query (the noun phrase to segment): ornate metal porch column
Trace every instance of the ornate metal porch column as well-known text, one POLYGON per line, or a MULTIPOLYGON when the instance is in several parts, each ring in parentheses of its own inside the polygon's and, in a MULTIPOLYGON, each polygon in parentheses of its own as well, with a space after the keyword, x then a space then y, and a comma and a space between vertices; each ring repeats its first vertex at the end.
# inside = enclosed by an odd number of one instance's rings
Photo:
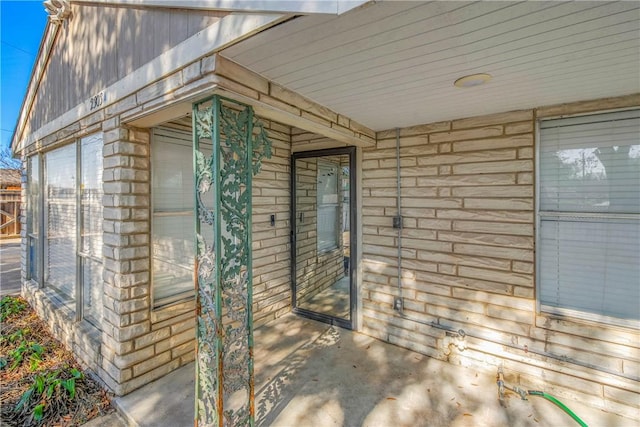
POLYGON ((197 291, 196 426, 254 426, 253 326, 252 305, 251 214, 252 178, 260 169, 262 158, 271 156, 271 146, 262 125, 256 121, 251 107, 220 96, 193 105, 194 162, 196 203, 196 281, 197 291))

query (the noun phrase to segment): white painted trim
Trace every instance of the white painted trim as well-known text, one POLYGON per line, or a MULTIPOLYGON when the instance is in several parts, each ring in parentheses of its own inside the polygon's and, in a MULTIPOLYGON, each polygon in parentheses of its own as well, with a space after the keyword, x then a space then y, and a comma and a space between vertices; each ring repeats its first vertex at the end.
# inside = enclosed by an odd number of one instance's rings
MULTIPOLYGON (((104 89, 107 98, 101 108, 105 108, 148 85, 209 54, 219 51, 256 33, 272 26, 288 18, 288 15, 276 14, 230 14, 167 51, 110 86, 104 89)), ((12 144, 13 149, 17 152, 22 150, 35 141, 61 129, 93 113, 87 100, 68 111, 25 137, 21 135, 18 141, 15 134, 12 144)), ((23 111, 20 120, 22 130, 26 123, 26 116, 23 111)))
POLYGON ((355 132, 351 135, 343 131, 334 129, 305 118, 277 108, 260 101, 232 91, 223 87, 216 87, 213 92, 252 106, 256 114, 260 117, 270 119, 288 125, 294 126, 307 131, 321 135, 347 145, 353 145, 359 147, 370 148, 376 144, 356 137, 355 132))
POLYGON ((292 152, 303 151, 314 149, 334 148, 352 145, 364 147, 373 147, 374 144, 359 138, 354 133, 350 136, 347 132, 334 129, 299 116, 278 109, 278 108, 238 93, 224 87, 224 83, 220 83, 213 78, 210 86, 190 94, 183 99, 177 100, 171 105, 160 105, 154 109, 140 112, 127 118, 126 123, 138 127, 152 127, 184 115, 191 111, 192 101, 217 94, 245 103, 254 107, 256 114, 262 118, 270 119, 284 124, 294 126, 324 136, 331 140, 315 143, 306 143, 300 147, 292 146, 292 152))
POLYGON ((74 0, 73 3, 85 3, 120 6, 162 7, 188 9, 211 10, 238 12, 247 12, 307 14, 332 14, 339 15, 367 3, 372 0, 74 0))
POLYGON ((560 307, 556 307, 548 305, 540 304, 540 311, 542 316, 555 316, 572 320, 572 321, 583 320, 596 323, 600 326, 611 326, 629 328, 636 330, 640 328, 640 320, 628 319, 622 319, 604 315, 590 313, 582 311, 569 309, 560 307))
POLYGON ((536 110, 534 114, 535 127, 534 150, 534 210, 535 214, 534 221, 534 273, 535 316, 556 316, 562 318, 567 318, 572 321, 585 321, 597 323, 597 327, 618 327, 638 329, 640 325, 640 319, 623 319, 571 309, 546 305, 540 300, 541 277, 540 246, 541 241, 540 230, 540 224, 544 217, 555 217, 559 219, 566 217, 595 218, 612 218, 638 220, 638 215, 632 214, 606 214, 578 213, 548 212, 540 211, 541 188, 540 183, 540 167, 541 145, 540 130, 542 122, 566 118, 590 116, 632 110, 638 110, 637 106, 626 107, 564 114, 549 116, 538 116, 536 110))
POLYGON ((636 105, 637 106, 630 106, 618 108, 608 109, 602 109, 585 112, 577 113, 570 113, 558 115, 550 116, 537 116, 538 122, 552 120, 567 118, 575 117, 579 117, 603 114, 610 113, 620 112, 634 110, 638 110, 640 106, 636 105))
POLYGON ((301 145, 297 144, 293 144, 291 148, 291 152, 295 153, 316 150, 328 149, 333 148, 341 148, 349 146, 350 144, 343 142, 332 140, 327 141, 312 143, 305 143, 301 145))

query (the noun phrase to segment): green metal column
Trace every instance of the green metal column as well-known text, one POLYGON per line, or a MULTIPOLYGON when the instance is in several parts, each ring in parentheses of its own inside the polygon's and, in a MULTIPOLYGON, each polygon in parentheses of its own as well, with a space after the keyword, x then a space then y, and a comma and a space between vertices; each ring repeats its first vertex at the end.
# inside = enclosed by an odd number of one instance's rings
POLYGON ((254 404, 251 227, 252 176, 259 172, 262 158, 271 156, 270 143, 262 126, 255 118, 251 107, 219 96, 194 104, 193 111, 195 193, 195 227, 197 242, 196 254, 197 322, 196 393, 196 426, 254 426, 254 404))

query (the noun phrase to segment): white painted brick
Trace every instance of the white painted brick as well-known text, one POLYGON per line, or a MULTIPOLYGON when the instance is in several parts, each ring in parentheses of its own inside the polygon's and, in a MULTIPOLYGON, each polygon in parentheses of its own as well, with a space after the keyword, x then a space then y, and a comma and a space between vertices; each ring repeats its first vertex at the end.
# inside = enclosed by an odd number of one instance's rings
POLYGON ((171 359, 171 352, 166 352, 159 354, 140 363, 133 365, 133 376, 136 377, 142 374, 160 366, 167 364, 171 359))
POLYGON ((434 143, 456 141, 472 139, 477 139, 502 135, 504 126, 498 125, 466 130, 461 130, 446 132, 430 134, 430 142, 434 143))
POLYGON ((533 236, 533 224, 504 223, 476 221, 461 221, 457 220, 453 222, 453 230, 458 231, 466 231, 478 233, 506 234, 510 235, 533 236))
POLYGON ((148 322, 137 324, 126 327, 120 328, 115 332, 115 338, 120 341, 127 341, 142 335, 150 330, 150 326, 148 322))
POLYGON ((452 149, 455 152, 463 152, 483 150, 490 150, 504 148, 512 148, 533 146, 533 136, 529 134, 520 135, 474 140, 462 140, 453 142, 452 149))
POLYGON ((112 143, 117 141, 126 140, 128 137, 128 130, 125 128, 120 127, 113 129, 109 130, 103 133, 103 144, 104 142, 103 151, 105 157, 114 153, 112 143))
POLYGON ((475 127, 508 123, 513 122, 527 121, 532 122, 533 118, 533 110, 522 110, 520 111, 515 111, 482 116, 455 120, 452 123, 452 129, 476 128, 475 127))
POLYGON ((505 126, 505 134, 509 135, 514 134, 529 133, 533 132, 534 126, 534 122, 531 120, 523 122, 515 123, 510 123, 505 126))

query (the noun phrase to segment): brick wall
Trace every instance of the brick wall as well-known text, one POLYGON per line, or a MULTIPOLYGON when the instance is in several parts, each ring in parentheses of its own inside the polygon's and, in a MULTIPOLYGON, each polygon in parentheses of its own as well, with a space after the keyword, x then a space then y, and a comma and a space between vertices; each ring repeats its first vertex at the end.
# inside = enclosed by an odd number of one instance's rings
MULTIPOLYGON (((128 128, 119 125, 119 121, 116 117, 103 123, 104 137, 104 198, 103 250, 104 258, 104 315, 102 323, 102 357, 99 369, 100 377, 118 394, 125 393, 170 370, 154 371, 148 360, 168 362, 173 359, 170 350, 158 345, 154 338, 158 337, 157 327, 152 327, 150 312, 151 301, 150 297, 149 244, 150 218, 149 214, 150 200, 149 192, 150 174, 150 135, 147 130, 128 128)), ((179 359, 171 364, 175 366, 181 364, 179 359)))
POLYGON ((291 128, 269 120, 261 120, 272 143, 272 159, 264 159, 261 171, 253 178, 253 218, 253 228, 252 232, 253 244, 253 269, 254 323, 256 327, 291 311, 290 270, 290 178, 291 128), (275 226, 271 225, 270 216, 275 214, 275 226))
POLYGON ((444 360, 495 371, 496 366, 503 365, 511 379, 532 388, 542 388, 555 394, 580 398, 594 405, 629 416, 638 415, 638 382, 632 379, 638 372, 640 338, 637 331, 592 323, 564 320, 536 313, 534 281, 534 139, 536 111, 528 110, 404 128, 400 130, 401 197, 404 226, 402 233, 402 294, 404 298, 404 315, 392 309, 394 296, 399 295, 397 272, 397 230, 392 228, 392 218, 396 213, 396 185, 395 130, 378 132, 376 148, 363 150, 363 261, 363 332, 379 338, 444 360), (465 330, 465 337, 444 330, 465 330))

